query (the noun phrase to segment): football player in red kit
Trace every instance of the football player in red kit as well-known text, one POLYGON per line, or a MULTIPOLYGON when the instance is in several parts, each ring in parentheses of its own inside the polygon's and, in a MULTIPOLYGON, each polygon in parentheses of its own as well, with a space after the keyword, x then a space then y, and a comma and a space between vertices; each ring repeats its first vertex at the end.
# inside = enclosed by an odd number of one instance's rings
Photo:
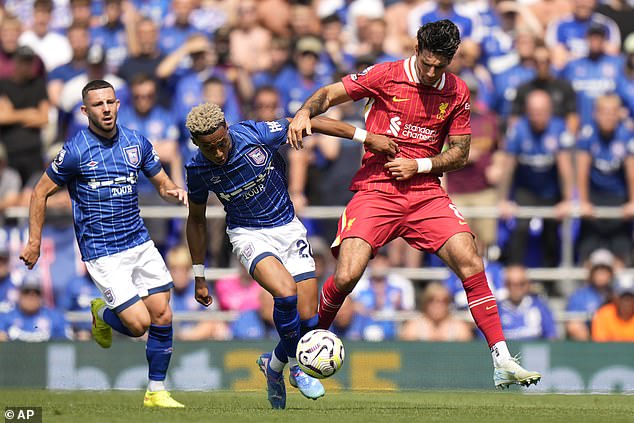
MULTIPOLYGON (((482 258, 478 255, 474 238, 467 223, 440 184, 440 176, 445 172, 461 169, 467 162, 470 143, 470 101, 468 88, 460 78, 446 71, 460 43, 459 29, 450 20, 443 20, 423 25, 418 31, 416 53, 407 59, 375 65, 358 74, 347 75, 341 81, 321 88, 311 95, 294 117, 288 132, 288 143, 300 149, 302 131, 310 132, 310 118, 325 112, 329 107, 352 100, 367 99, 365 115, 366 129, 374 133, 392 135, 397 141, 399 151, 395 158, 366 151, 360 169, 353 178, 350 188, 355 194, 340 218, 338 232, 332 248, 338 260, 334 275, 325 282, 319 304, 319 328, 329 328, 344 299, 354 288, 370 260, 379 248, 400 236, 417 249, 436 254, 461 278, 475 322, 486 338, 493 357, 495 386, 501 388, 516 384, 528 386, 539 381, 540 373, 524 370, 509 352, 504 337, 495 300, 486 280, 482 258), (448 136, 448 147, 443 152, 443 144, 448 136)), ((357 129, 355 140, 364 141, 366 131, 357 129)))

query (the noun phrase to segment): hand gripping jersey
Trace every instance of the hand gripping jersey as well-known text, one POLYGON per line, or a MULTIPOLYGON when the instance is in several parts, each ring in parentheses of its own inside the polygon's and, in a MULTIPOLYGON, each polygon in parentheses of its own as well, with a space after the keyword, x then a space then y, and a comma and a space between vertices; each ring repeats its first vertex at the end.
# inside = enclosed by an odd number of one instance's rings
MULTIPOLYGON (((365 97, 368 98, 365 114, 366 128, 370 132, 395 137, 401 151, 397 157, 412 158, 434 157, 441 152, 445 139, 449 135, 463 135, 470 134, 470 114, 469 91, 464 82, 454 75, 446 72, 434 86, 425 85, 420 82, 415 65, 416 56, 405 59, 372 66, 360 73, 345 76, 342 81, 349 96, 355 101, 365 97)), ((354 177, 350 187, 351 191, 368 190, 377 190, 389 193, 397 193, 410 190, 417 191, 439 186, 439 174, 418 174, 405 181, 396 181, 383 169, 388 157, 384 155, 376 155, 368 151, 364 155, 361 168, 354 177)))

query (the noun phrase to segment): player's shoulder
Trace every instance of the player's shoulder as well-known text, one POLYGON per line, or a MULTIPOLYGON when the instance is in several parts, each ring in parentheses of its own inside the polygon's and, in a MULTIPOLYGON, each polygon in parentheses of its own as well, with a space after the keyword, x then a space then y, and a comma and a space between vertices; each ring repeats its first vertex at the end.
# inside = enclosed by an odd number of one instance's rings
POLYGON ((458 76, 450 72, 445 72, 445 88, 448 92, 452 92, 459 96, 469 96, 469 89, 465 81, 458 76))

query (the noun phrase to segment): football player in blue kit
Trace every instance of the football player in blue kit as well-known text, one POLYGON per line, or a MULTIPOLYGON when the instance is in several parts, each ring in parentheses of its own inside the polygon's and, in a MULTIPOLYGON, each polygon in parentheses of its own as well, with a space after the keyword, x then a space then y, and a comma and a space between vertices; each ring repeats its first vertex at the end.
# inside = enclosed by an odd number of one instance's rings
POLYGON ((146 355, 149 366, 149 383, 144 399, 144 406, 180 408, 185 406, 173 399, 163 384, 172 352, 172 314, 169 304, 170 290, 174 283, 161 256, 155 247, 141 218, 138 205, 137 180, 140 171, 150 179, 163 199, 171 203, 188 205, 187 192, 173 183, 162 168, 160 161, 151 144, 143 135, 116 124, 120 103, 111 84, 102 80, 93 80, 83 87, 81 112, 88 117, 89 126, 68 140, 38 182, 31 197, 29 212, 29 239, 20 257, 28 268, 32 269, 38 261, 47 199, 66 184, 71 197, 75 232, 80 251, 89 273, 104 297, 92 301, 93 337, 100 346, 107 348, 112 344, 112 329, 131 337, 139 337, 148 332, 146 355))
MULTIPOLYGON (((186 125, 198 150, 186 166, 187 185, 190 202, 186 233, 194 268, 197 301, 207 306, 212 302, 204 274, 204 264, 207 242, 205 211, 209 192, 214 192, 222 203, 226 212, 227 230, 235 254, 256 281, 274 297, 273 319, 281 340, 273 352, 262 354, 257 361, 267 380, 268 398, 273 408, 286 408, 286 392, 282 371, 287 362, 290 367, 289 382, 308 398, 317 399, 326 393, 320 382, 301 371, 294 356, 300 336, 317 327, 317 285, 311 248, 306 238, 306 229, 296 216, 287 189, 285 163, 278 151, 279 146, 284 145, 290 118, 266 122, 246 121, 227 127, 223 112, 217 104, 205 103, 193 108, 188 114, 186 125)), ((312 130, 341 138, 350 138, 364 143, 369 150, 394 156, 398 151, 397 143, 386 137, 369 133, 345 123, 319 117, 311 120, 312 130)))

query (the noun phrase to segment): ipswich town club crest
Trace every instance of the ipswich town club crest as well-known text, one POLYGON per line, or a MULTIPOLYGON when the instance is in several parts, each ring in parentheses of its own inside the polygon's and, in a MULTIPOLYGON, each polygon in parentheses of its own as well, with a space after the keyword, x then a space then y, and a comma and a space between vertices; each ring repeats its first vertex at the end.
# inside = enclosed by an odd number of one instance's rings
POLYGON ((124 148, 126 162, 131 165, 133 166, 137 166, 139 164, 140 160, 140 153, 139 146, 132 146, 124 148))
POLYGON ((260 147, 255 147, 248 152, 247 155, 248 158, 251 163, 256 166, 260 166, 266 163, 267 159, 267 153, 260 147))
POLYGON ((115 301, 115 297, 111 289, 109 288, 103 292, 103 294, 105 299, 108 304, 113 304, 115 301))

